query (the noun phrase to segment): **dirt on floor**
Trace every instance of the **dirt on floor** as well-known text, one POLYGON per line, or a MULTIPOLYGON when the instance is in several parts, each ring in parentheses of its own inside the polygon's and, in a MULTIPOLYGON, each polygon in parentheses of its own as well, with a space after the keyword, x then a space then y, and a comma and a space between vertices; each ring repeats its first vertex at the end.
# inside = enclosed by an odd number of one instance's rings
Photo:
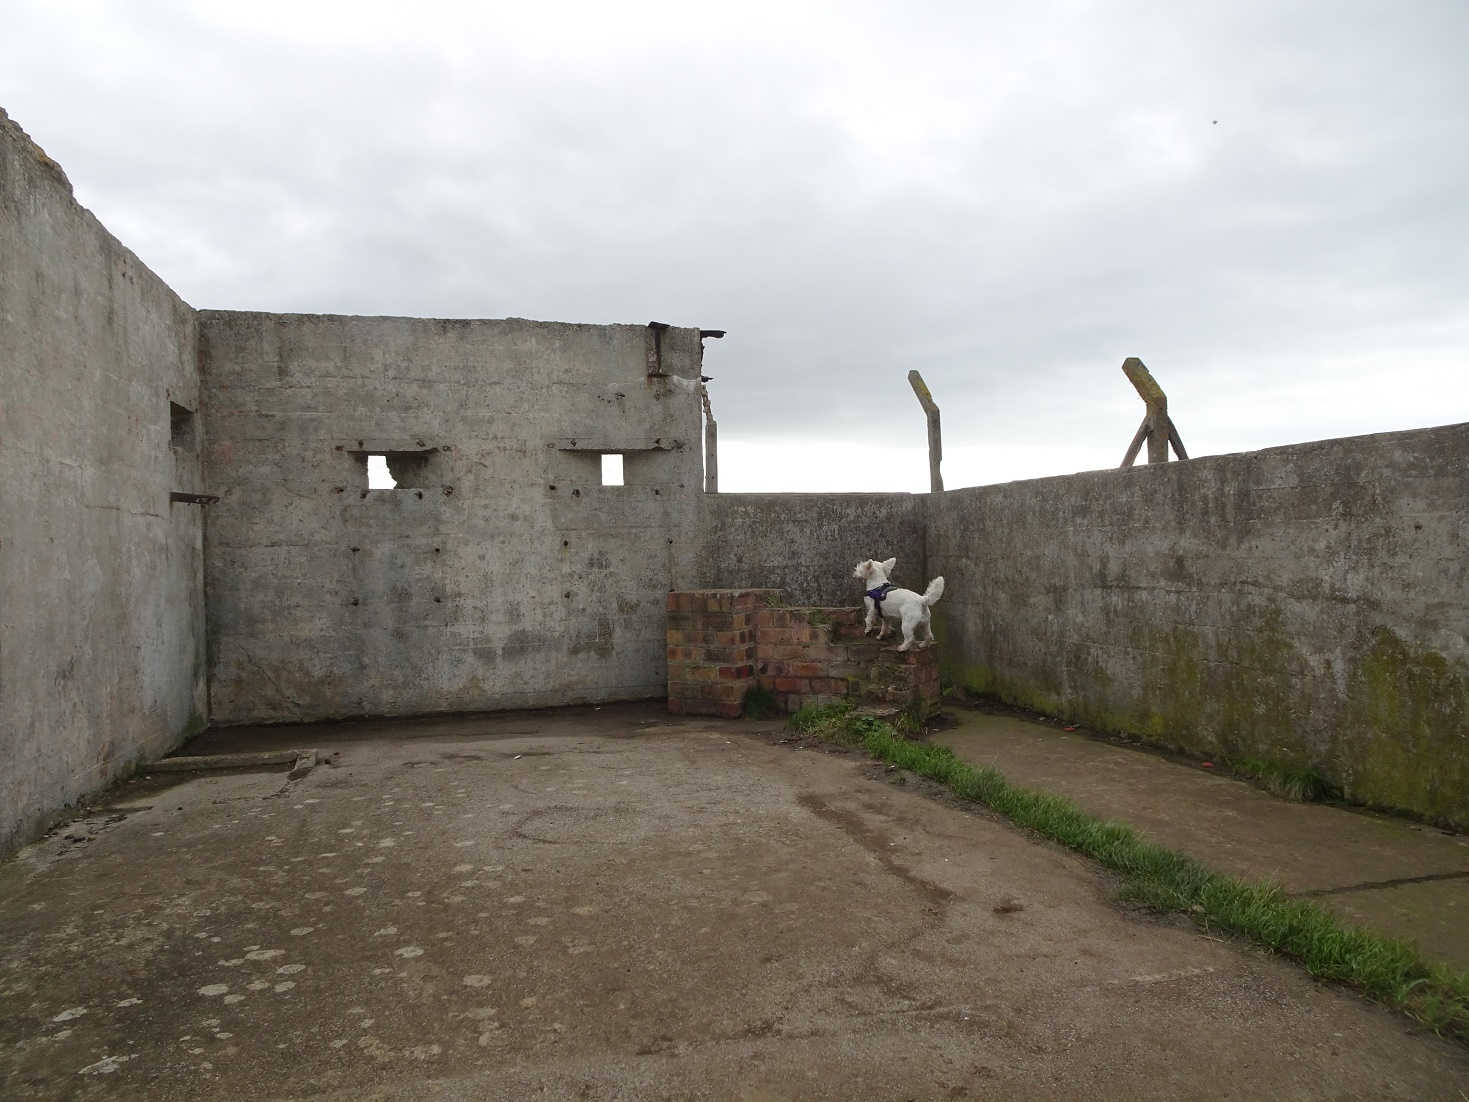
POLYGON ((980 814, 939 801, 868 760, 779 743, 770 724, 670 719, 652 705, 513 715, 223 732, 196 741, 189 753, 312 746, 325 762, 295 782, 282 770, 139 779, 0 869, 0 1095, 8 1099, 193 1098, 481 1099, 566 1098, 901 1099, 910 1098, 1445 1099, 1469 1098, 1469 1053, 1348 992, 1317 984, 1292 964, 1118 907, 1096 867, 980 814))

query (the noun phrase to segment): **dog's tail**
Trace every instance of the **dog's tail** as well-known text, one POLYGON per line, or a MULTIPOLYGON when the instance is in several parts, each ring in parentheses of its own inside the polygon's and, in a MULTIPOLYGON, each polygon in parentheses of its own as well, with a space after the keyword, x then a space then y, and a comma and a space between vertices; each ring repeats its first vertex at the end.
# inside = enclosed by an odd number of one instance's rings
POLYGON ((939 600, 944 591, 944 578, 940 576, 932 580, 922 596, 922 600, 925 606, 931 606, 939 600))

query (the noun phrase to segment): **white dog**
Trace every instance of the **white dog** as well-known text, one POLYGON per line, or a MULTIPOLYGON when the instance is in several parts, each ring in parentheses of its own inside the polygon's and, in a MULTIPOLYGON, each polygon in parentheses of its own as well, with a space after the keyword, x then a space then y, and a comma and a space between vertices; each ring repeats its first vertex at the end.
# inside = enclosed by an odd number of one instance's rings
POLYGON ((878 640, 888 635, 888 620, 900 621, 904 639, 897 651, 907 651, 915 644, 915 630, 921 627, 928 639, 919 642, 920 647, 933 643, 930 608, 942 596, 945 581, 941 575, 932 580, 922 595, 911 590, 894 587, 887 579, 896 566, 896 557, 884 561, 864 560, 854 568, 853 577, 864 582, 866 617, 864 634, 870 634, 876 624, 881 623, 878 640))

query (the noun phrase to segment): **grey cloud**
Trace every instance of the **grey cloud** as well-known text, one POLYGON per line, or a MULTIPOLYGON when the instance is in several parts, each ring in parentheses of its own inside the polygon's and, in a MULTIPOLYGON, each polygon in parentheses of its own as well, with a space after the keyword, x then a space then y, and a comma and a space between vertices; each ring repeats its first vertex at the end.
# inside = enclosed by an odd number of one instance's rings
MULTIPOLYGON (((0 77, 0 103, 68 168, 81 198, 192 303, 216 307, 633 321, 662 320, 731 330, 708 354, 722 431, 749 440, 886 439, 921 448, 921 424, 903 375, 920 367, 944 407, 948 440, 993 445, 1056 433, 1109 464, 1141 413, 1117 365, 1137 353, 1157 369, 1197 451, 1235 449, 1380 427, 1361 408, 1374 389, 1441 379, 1463 356, 1469 283, 1458 244, 1469 239, 1466 26, 1457 2, 1390 9, 1377 4, 1014 5, 744 9, 709 22, 632 11, 579 28, 570 12, 494 26, 478 6, 434 9, 441 32, 383 36, 372 12, 337 37, 241 14, 223 27, 205 6, 133 4, 79 21, 62 7, 26 3, 15 23, 20 63, 0 77)), ((1383 404, 1382 414, 1422 424, 1469 418, 1469 386, 1459 374, 1443 393, 1383 404)))

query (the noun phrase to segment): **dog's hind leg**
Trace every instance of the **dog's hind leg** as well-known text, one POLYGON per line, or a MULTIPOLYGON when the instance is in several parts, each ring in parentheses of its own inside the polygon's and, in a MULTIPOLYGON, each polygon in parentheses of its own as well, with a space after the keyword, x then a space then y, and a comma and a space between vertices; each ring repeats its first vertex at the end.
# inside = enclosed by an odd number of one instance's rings
POLYGON ((897 651, 907 651, 912 648, 915 640, 915 630, 920 622, 918 614, 905 610, 901 624, 903 636, 903 643, 897 647, 897 651))

